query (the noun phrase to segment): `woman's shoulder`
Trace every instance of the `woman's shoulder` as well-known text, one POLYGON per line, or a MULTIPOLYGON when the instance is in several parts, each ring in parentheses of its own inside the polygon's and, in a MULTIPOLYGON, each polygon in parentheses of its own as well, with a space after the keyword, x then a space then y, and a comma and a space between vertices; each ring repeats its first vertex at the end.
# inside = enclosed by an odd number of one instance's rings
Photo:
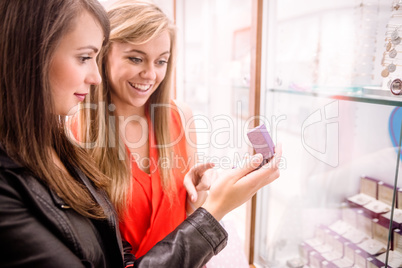
POLYGON ((171 102, 171 104, 175 106, 176 108, 180 110, 185 114, 191 113, 192 115, 192 111, 191 108, 186 102, 175 99, 172 99, 171 102))
POLYGON ((176 110, 176 113, 173 112, 172 114, 177 114, 180 116, 183 127, 185 124, 186 126, 185 122, 190 122, 188 121, 192 119, 193 113, 191 107, 186 103, 182 101, 172 99, 170 103, 174 106, 174 110, 176 110))

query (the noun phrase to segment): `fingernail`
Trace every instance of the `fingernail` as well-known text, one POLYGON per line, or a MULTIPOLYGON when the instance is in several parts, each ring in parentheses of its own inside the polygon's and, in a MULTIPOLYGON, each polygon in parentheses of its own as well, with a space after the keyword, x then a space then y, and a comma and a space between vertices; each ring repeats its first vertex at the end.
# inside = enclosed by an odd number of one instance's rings
POLYGON ((191 195, 191 201, 194 202, 195 202, 195 196, 193 195, 191 195))

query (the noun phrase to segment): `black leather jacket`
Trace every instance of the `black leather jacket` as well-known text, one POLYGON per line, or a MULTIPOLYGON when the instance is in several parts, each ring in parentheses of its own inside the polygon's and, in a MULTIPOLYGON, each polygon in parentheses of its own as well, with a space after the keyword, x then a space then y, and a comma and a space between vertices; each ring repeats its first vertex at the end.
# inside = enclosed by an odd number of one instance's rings
MULTIPOLYGON (((122 243, 118 229, 117 220, 113 213, 109 219, 101 221, 91 220, 80 215, 70 208, 55 194, 47 187, 23 168, 9 158, 4 152, 0 149, 0 267, 66 267, 70 268, 89 267, 167 267, 171 268, 180 267, 201 267, 215 254, 222 250, 227 244, 227 234, 218 222, 205 210, 200 208, 185 220, 179 227, 151 249, 147 254, 139 259, 135 259, 129 252, 131 248, 128 243, 122 243)), ((78 171, 78 176, 89 189, 94 197, 105 210, 114 210, 105 195, 94 189, 88 179, 78 171)))

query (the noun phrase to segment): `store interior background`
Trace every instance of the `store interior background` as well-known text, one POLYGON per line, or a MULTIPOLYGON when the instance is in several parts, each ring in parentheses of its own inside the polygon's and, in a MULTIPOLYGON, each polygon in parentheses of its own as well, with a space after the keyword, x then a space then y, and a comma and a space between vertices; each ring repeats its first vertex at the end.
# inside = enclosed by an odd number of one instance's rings
MULTIPOLYGON (((382 77, 381 72, 388 63, 384 61, 386 37, 393 28, 389 25, 402 24, 402 16, 396 16, 391 9, 394 0, 268 0, 263 2, 263 22, 260 115, 266 123, 275 142, 283 142, 284 157, 281 178, 258 193, 253 265, 263 267, 285 267, 286 260, 298 254, 298 244, 303 240, 314 235, 314 227, 318 224, 329 224, 339 218, 339 211, 345 199, 359 192, 359 178, 367 175, 390 184, 394 183, 397 155, 392 139, 395 134, 390 128, 390 117, 397 107, 387 104, 378 104, 368 101, 352 101, 326 97, 332 94, 352 97, 374 92, 380 98, 388 98, 390 94, 386 85, 390 78, 402 77, 402 66, 388 77, 382 77)), ((252 61, 252 11, 253 0, 154 0, 178 26, 178 57, 175 98, 184 101, 191 106, 197 120, 199 151, 204 160, 219 161, 226 158, 232 161, 229 165, 235 165, 240 156, 251 151, 245 136, 249 117, 250 89, 250 72, 252 61)), ((250 258, 249 222, 250 204, 246 204, 228 215, 225 219, 239 241, 237 245, 247 262, 250 258)), ((113 0, 100 1, 107 7, 113 0)), ((402 49, 396 59, 402 60, 402 49)), ((402 188, 402 179, 397 185, 402 188)))

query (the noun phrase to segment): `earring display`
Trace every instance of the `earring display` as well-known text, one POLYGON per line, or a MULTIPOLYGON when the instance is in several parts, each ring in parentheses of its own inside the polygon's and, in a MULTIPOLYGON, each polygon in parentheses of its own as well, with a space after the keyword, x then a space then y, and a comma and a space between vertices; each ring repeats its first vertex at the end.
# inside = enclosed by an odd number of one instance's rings
POLYGON ((376 54, 379 53, 378 44, 378 33, 380 24, 379 20, 372 18, 378 17, 379 11, 379 5, 380 1, 376 0, 360 0, 355 8, 356 37, 355 54, 354 72, 352 76, 352 83, 357 86, 365 86, 373 84, 374 79, 375 65, 379 61, 380 54, 376 60, 376 54))
POLYGON ((387 91, 391 91, 392 94, 397 95, 401 94, 400 82, 402 78, 402 69, 400 64, 398 64, 402 59, 402 43, 401 45, 402 37, 402 2, 399 0, 394 0, 391 6, 391 13, 388 24, 386 25, 385 38, 385 50, 383 54, 383 58, 381 62, 382 66, 382 70, 380 72, 381 76, 383 79, 382 85, 382 89, 387 91))
POLYGON ((394 72, 396 69, 396 65, 392 63, 390 64, 389 64, 387 68, 390 73, 394 72))
POLYGON ((381 72, 381 76, 384 78, 388 77, 391 73, 394 73, 397 69, 397 67, 402 67, 402 65, 397 63, 399 63, 400 62, 396 60, 398 59, 392 58, 388 59, 390 60, 385 59, 382 61, 382 65, 384 69, 381 72))
POLYGON ((402 91, 402 80, 398 78, 397 78, 395 79, 391 82, 391 83, 389 87, 390 87, 391 92, 395 95, 400 95, 402 91))
POLYGON ((388 69, 389 68, 387 68, 383 69, 383 71, 381 72, 381 76, 385 78, 386 77, 388 77, 390 73, 388 69))
POLYGON ((395 49, 396 48, 394 48, 390 50, 389 53, 389 57, 391 58, 395 58, 396 57, 398 53, 395 49))

